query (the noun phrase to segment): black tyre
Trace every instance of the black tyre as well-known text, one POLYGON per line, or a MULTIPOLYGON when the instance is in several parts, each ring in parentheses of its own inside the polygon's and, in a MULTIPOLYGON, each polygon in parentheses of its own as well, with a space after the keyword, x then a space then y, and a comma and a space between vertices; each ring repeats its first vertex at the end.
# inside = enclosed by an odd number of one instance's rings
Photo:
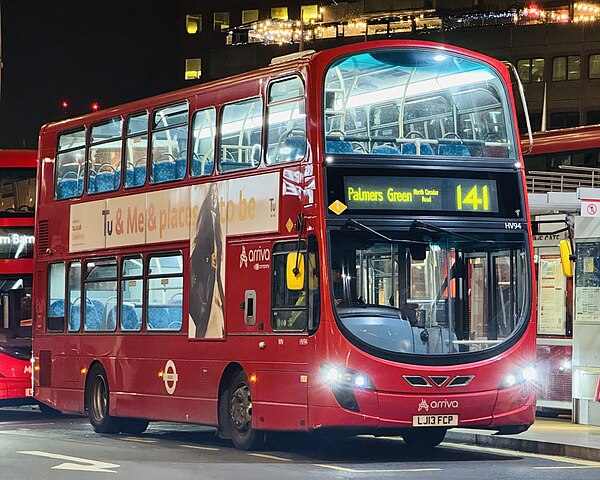
POLYGON ((253 428, 252 423, 252 400, 250 386, 245 372, 239 371, 232 379, 229 390, 228 412, 229 418, 228 418, 230 430, 231 438, 235 446, 241 450, 253 450, 258 449, 264 445, 264 433, 253 428))
POLYGON ((406 430, 402 434, 404 441, 409 448, 414 451, 420 451, 433 448, 439 445, 444 439, 447 429, 442 427, 433 427, 431 428, 419 428, 406 430))
POLYGON ((134 418, 119 418, 120 423, 119 430, 124 433, 131 434, 140 434, 146 430, 149 424, 149 420, 134 418))
POLYGON ((102 366, 96 364, 90 369, 86 389, 86 401, 89 420, 96 433, 118 433, 120 429, 120 420, 109 415, 109 386, 106 374, 102 366))

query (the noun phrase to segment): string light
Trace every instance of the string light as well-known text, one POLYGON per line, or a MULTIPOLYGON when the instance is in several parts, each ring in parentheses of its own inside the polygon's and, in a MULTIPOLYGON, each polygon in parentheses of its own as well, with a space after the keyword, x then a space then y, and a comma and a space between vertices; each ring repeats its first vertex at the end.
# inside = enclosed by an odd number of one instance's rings
POLYGON ((235 28, 229 33, 231 37, 235 31, 247 31, 247 43, 280 44, 298 43, 300 40, 309 41, 342 36, 370 35, 378 33, 419 32, 433 27, 448 30, 461 28, 507 25, 522 25, 544 23, 590 23, 600 20, 600 3, 586 2, 573 3, 572 13, 566 6, 544 9, 534 2, 520 9, 514 8, 506 11, 490 12, 475 12, 443 17, 435 16, 433 10, 405 15, 399 12, 394 17, 373 19, 361 17, 337 22, 323 22, 323 14, 325 10, 321 6, 317 18, 312 18, 304 23, 298 20, 282 20, 274 19, 256 22, 250 26, 235 28))

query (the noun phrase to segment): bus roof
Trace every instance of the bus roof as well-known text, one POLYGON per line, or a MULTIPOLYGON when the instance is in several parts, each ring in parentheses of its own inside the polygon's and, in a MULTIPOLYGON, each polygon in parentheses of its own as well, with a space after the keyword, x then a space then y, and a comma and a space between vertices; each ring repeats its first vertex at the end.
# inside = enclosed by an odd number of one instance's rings
POLYGON ((469 56, 474 59, 486 62, 496 69, 504 78, 505 82, 510 83, 508 73, 502 62, 482 54, 458 47, 427 41, 401 40, 375 40, 377 41, 359 42, 316 52, 311 51, 301 55, 290 55, 286 62, 285 56, 278 59, 277 63, 266 67, 209 82, 203 83, 130 102, 69 119, 45 124, 41 129, 41 134, 49 130, 74 128, 84 123, 93 123, 129 112, 139 111, 159 105, 163 105, 196 95, 207 94, 219 89, 267 76, 275 77, 279 74, 302 69, 308 64, 314 64, 324 68, 337 57, 372 49, 397 47, 402 48, 412 47, 417 48, 438 49, 450 53, 469 56))
POLYGON ((0 150, 0 168, 36 168, 37 164, 37 150, 4 149, 6 150, 0 150))

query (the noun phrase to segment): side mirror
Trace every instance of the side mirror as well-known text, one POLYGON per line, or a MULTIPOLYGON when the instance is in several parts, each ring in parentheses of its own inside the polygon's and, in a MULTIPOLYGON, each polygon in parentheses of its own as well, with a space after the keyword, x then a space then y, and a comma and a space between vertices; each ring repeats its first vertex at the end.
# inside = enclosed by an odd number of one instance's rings
POLYGON ((566 240, 561 240, 559 243, 560 254, 561 262, 563 273, 566 277, 573 277, 573 267, 572 258, 573 254, 570 241, 566 240))
POLYGON ((304 262, 304 255, 296 252, 291 252, 287 255, 286 268, 286 283, 288 290, 298 291, 304 289, 304 277, 305 273, 304 262))
POLYGON ((412 259, 416 261, 424 261, 426 258, 426 248, 425 244, 415 243, 409 245, 409 248, 412 259))

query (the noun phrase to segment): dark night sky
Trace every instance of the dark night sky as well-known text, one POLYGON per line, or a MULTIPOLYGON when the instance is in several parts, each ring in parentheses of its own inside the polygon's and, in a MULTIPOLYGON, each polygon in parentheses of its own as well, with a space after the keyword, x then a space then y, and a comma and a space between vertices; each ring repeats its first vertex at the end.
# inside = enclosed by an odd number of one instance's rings
POLYGON ((184 53, 179 51, 177 28, 183 28, 175 2, 167 0, 145 0, 137 2, 120 0, 2 0, 2 50, 3 62, 0 113, 0 148, 36 148, 38 130, 44 123, 89 112, 91 104, 96 100, 103 108, 182 87, 184 53), (64 98, 70 105, 66 116, 60 105, 64 98))

